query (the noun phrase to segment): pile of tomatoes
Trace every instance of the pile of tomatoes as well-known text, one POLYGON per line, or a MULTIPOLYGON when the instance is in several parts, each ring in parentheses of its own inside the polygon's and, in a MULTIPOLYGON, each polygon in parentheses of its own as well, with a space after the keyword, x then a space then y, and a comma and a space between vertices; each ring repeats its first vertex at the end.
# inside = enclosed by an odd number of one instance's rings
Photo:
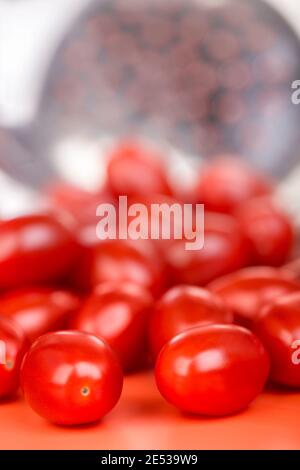
POLYGON ((21 386, 26 402, 40 415, 57 424, 74 425, 99 420, 115 406, 121 396, 124 374, 154 367, 158 390, 165 399, 182 411, 210 416, 228 415, 245 409, 263 389, 268 381, 287 387, 300 387, 300 286, 296 272, 288 268, 297 242, 292 221, 275 202, 275 183, 247 166, 240 158, 226 157, 213 160, 200 170, 195 184, 184 194, 177 191, 170 182, 162 159, 153 151, 133 142, 124 142, 113 151, 108 160, 106 188, 92 194, 61 183, 44 190, 49 211, 0 222, 0 341, 1 349, 0 380, 0 398, 13 397, 21 386), (205 240, 203 250, 191 251, 185 250, 185 240, 98 240, 96 236, 96 207, 104 201, 117 206, 120 195, 126 195, 132 202, 142 202, 149 207, 152 202, 173 203, 205 203, 205 240))

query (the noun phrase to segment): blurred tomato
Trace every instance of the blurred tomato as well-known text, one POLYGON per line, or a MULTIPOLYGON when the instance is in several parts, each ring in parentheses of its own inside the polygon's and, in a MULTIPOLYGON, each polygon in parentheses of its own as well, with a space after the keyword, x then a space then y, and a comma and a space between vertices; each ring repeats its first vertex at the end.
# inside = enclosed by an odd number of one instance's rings
POLYGON ((237 212, 237 216, 242 228, 243 233, 249 242, 251 258, 252 264, 259 264, 271 266, 280 266, 287 260, 291 253, 295 240, 295 235, 292 223, 288 216, 281 210, 276 205, 270 198, 258 198, 248 201, 241 206, 237 212))
POLYGON ((110 160, 108 164, 108 185, 116 196, 122 195, 126 195, 130 197, 143 196, 148 196, 152 194, 163 194, 170 195, 171 191, 161 157, 155 152, 143 146, 136 142, 124 142, 117 146, 110 156, 110 160))
POLYGON ((70 269, 78 252, 78 246, 69 230, 57 220, 49 215, 31 215, 13 219, 0 223, 0 288, 5 289, 21 287, 32 284, 56 280, 64 276, 70 269))
POLYGON ((171 289, 158 301, 150 318, 149 331, 149 336, 150 344, 153 356, 156 357, 162 348, 168 341, 181 332, 193 327, 202 326, 215 323, 231 323, 233 320, 233 316, 222 303, 219 298, 207 290, 198 287, 186 285, 181 285, 171 289))
POLYGON ((40 336, 50 331, 62 329, 66 326, 70 316, 79 308, 80 302, 78 297, 68 291, 48 288, 29 288, 11 292, 0 299, 0 313, 12 319, 21 326, 28 339, 32 342, 40 336))
POLYGON ((135 284, 116 284, 107 284, 99 285, 94 292, 87 300, 84 306, 70 322, 71 329, 75 329, 91 333, 107 341, 117 354, 125 371, 133 371, 146 363, 146 352, 147 326, 149 318, 150 309, 153 303, 152 297, 148 291, 135 284))
POLYGON ((300 387, 300 292, 277 298, 269 305, 264 308, 259 319, 254 325, 255 333, 259 336, 270 356, 271 360, 271 380, 280 384, 293 387, 300 387))
POLYGON ((263 176, 259 174, 245 163, 241 158, 232 156, 226 156, 216 159, 211 163, 206 165, 201 171, 197 188, 198 201, 204 204, 208 210, 227 213, 232 213, 244 202, 254 197, 270 193, 272 188, 270 182, 263 176))
POLYGON ((204 245, 202 249, 196 250, 187 250, 185 245, 188 240, 184 239, 171 241, 166 247, 164 255, 169 271, 173 283, 195 284, 200 286, 205 285, 218 277, 244 267, 247 263, 247 250, 248 246, 241 232, 239 225, 233 217, 228 215, 212 213, 209 212, 205 214, 204 229, 204 245))
POLYGON ((234 313, 235 321, 240 324, 251 328, 254 322, 258 317, 262 307, 269 302, 279 297, 289 293, 300 292, 300 283, 294 281, 288 272, 273 268, 255 267, 245 269, 219 279, 209 285, 208 288, 222 299, 230 310, 234 313))
POLYGON ((25 399, 36 413, 52 422, 62 425, 73 425, 89 423, 99 420, 113 408, 119 400, 122 389, 123 379, 122 371, 119 362, 110 347, 103 341, 95 336, 84 333, 72 331, 63 331, 54 333, 49 333, 41 337, 34 343, 26 356, 22 365, 21 376, 21 383, 25 399))
POLYGON ((0 316, 0 352, 1 350, 0 359, 0 398, 5 398, 15 394, 19 386, 19 375, 21 363, 29 345, 23 331, 16 323, 9 319, 2 316, 0 316))
POLYGON ((188 330, 178 335, 165 345, 158 358, 155 370, 156 381, 159 390, 164 398, 179 409, 187 412, 213 416, 220 416, 238 412, 246 408, 259 394, 262 390, 268 377, 269 369, 269 360, 262 344, 249 330, 233 325, 210 325, 188 330))

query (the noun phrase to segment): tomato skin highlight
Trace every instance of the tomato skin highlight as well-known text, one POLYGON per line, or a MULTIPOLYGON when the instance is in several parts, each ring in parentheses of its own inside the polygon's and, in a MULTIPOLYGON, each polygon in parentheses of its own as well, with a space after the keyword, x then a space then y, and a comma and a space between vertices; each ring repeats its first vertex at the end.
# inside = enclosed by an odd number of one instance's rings
POLYGON ((268 197, 261 197, 245 202, 239 209, 236 214, 244 234, 249 244, 250 260, 253 265, 282 266, 289 258, 295 243, 295 230, 289 216, 276 206, 276 204, 268 197))
POLYGON ((300 290, 299 292, 280 297, 263 309, 260 317, 254 326, 254 330, 264 345, 269 354, 271 361, 271 366, 270 379, 274 382, 281 385, 291 387, 300 387, 300 299, 300 290))
POLYGON ((196 192, 198 202, 203 203, 207 210, 224 213, 233 214, 241 204, 257 196, 269 194, 272 190, 272 186, 269 180, 254 170, 238 157, 230 156, 224 156, 215 159, 212 163, 206 165, 201 171, 198 182, 196 192))
POLYGON ((36 287, 32 288, 26 288, 11 292, 0 298, 0 313, 13 320, 20 325, 26 336, 31 343, 40 336, 49 332, 65 328, 66 327, 70 317, 80 307, 80 301, 78 297, 72 293, 66 290, 42 287, 36 287))
POLYGON ((124 371, 129 372, 137 369, 146 363, 147 355, 147 328, 150 312, 153 302, 151 294, 140 286, 133 284, 122 284, 106 283, 108 284, 99 285, 95 290, 88 298, 82 309, 73 318, 70 323, 70 328, 91 333, 105 340, 117 354, 123 367, 124 371))
POLYGON ((149 326, 149 340, 153 357, 157 357, 162 348, 167 342, 180 333, 190 328, 216 323, 220 324, 225 323, 232 323, 234 317, 218 297, 207 290, 198 287, 186 285, 181 285, 170 289, 164 295, 156 304, 150 317, 149 326))
POLYGON ((24 216, 6 221, 0 223, 0 289, 10 289, 28 286, 37 283, 42 283, 54 281, 61 279, 68 271, 72 266, 78 251, 78 246, 68 229, 52 216, 43 214, 39 215, 24 216))
POLYGON ((292 274, 287 271, 274 268, 264 267, 253 267, 241 270, 229 275, 220 278, 208 285, 208 288, 222 299, 226 306, 233 312, 236 323, 251 329, 260 314, 262 307, 280 296, 300 291, 300 283, 293 279, 292 274))
POLYGON ((1 352, 3 355, 0 365, 0 399, 13 396, 17 391, 19 387, 19 376, 21 364, 24 356, 29 346, 29 344, 22 329, 16 323, 9 319, 2 316, 0 316, 0 330, 1 352))
POLYGON ((61 331, 42 336, 32 345, 23 362, 21 372, 21 383, 26 401, 37 414, 58 425, 76 425, 89 423, 97 421, 113 409, 120 397, 123 383, 123 376, 120 364, 111 348, 102 340, 92 335, 75 331, 61 331))
POLYGON ((236 413, 245 409, 258 395, 262 390, 268 377, 269 369, 269 359, 260 341, 249 330, 233 325, 209 325, 188 330, 178 335, 165 345, 158 357, 155 369, 156 383, 161 394, 168 402, 184 412, 210 416, 222 416, 236 413))

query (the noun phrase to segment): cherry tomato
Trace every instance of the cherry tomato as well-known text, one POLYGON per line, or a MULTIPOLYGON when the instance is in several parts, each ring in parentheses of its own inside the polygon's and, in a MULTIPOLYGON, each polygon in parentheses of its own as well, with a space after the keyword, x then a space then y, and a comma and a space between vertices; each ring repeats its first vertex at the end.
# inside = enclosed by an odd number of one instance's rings
POLYGON ((146 349, 147 327, 150 309, 153 301, 150 293, 139 286, 135 284, 124 284, 120 285, 110 284, 104 284, 98 286, 94 292, 87 300, 83 307, 71 321, 70 326, 71 328, 91 333, 107 341, 117 354, 125 371, 131 371, 138 368, 146 362, 146 349))
POLYGON ((275 205, 270 198, 258 198, 248 201, 241 206, 237 213, 238 218, 245 236, 249 242, 252 263, 273 266, 280 266, 287 260, 291 253, 295 240, 295 235, 292 223, 288 216, 275 205))
POLYGON ((259 339, 246 329, 233 325, 209 325, 188 330, 178 335, 165 345, 158 358, 155 370, 156 381, 159 391, 166 400, 181 410, 192 413, 213 416, 220 416, 236 413, 246 408, 258 395, 262 390, 268 377, 269 369, 269 359, 259 339))
POLYGON ((92 255, 90 272, 91 284, 95 286, 104 282, 113 282, 117 283, 130 282, 137 284, 149 290, 152 294, 157 295, 164 289, 165 283, 165 275, 163 266, 159 259, 151 259, 140 249, 140 245, 135 244, 131 241, 123 240, 109 240, 101 243, 95 247, 92 255))
POLYGON ((74 259, 78 252, 77 245, 68 229, 62 225, 59 221, 49 215, 34 215, 30 216, 24 216, 0 223, 0 288, 5 289, 23 287, 27 285, 49 281, 56 280, 66 274, 71 267, 74 259))
POLYGON ((270 182, 264 177, 256 172, 238 157, 228 157, 224 156, 217 159, 202 169, 197 187, 198 201, 204 204, 208 210, 227 213, 232 213, 244 202, 256 196, 269 194, 271 190, 270 182))
POLYGON ((21 372, 21 384, 26 400, 35 412, 48 420, 60 425, 75 425, 89 423, 99 420, 113 408, 119 400, 122 389, 123 379, 122 371, 119 362, 111 348, 103 341, 95 336, 80 332, 70 331, 60 331, 62 332, 49 333, 41 337, 32 345, 23 362, 21 372))
POLYGON ((171 191, 161 159, 159 155, 135 142, 123 142, 112 152, 108 166, 108 185, 116 196, 125 195, 132 197, 141 196, 146 196, 159 193, 170 195, 171 191))
POLYGON ((230 310, 234 313, 235 321, 244 326, 251 328, 254 322, 258 317, 262 307, 269 302, 278 297, 290 293, 299 292, 300 288, 300 283, 292 279, 288 272, 273 268, 256 267, 245 269, 219 279, 209 285, 208 288, 222 299, 230 310))
POLYGON ((264 308, 260 317, 254 326, 255 333, 259 336, 270 356, 271 362, 271 380, 280 384, 293 387, 300 387, 300 291, 299 292, 280 297, 264 308))
POLYGON ((0 313, 12 319, 21 326, 28 339, 32 342, 40 336, 48 332, 65 328, 71 314, 75 312, 79 307, 80 303, 79 299, 73 294, 65 290, 46 288, 27 288, 25 289, 11 292, 0 299, 0 313))
POLYGON ((201 285, 205 285, 216 278, 245 266, 247 261, 247 245, 241 233, 239 225, 232 216, 213 213, 206 213, 204 225, 204 247, 199 250, 186 250, 186 239, 171 241, 166 248, 165 253, 165 258, 173 283, 177 283, 201 285))
POLYGON ((0 394, 0 398, 6 398, 16 393, 19 386, 19 375, 21 363, 29 345, 24 333, 20 327, 10 319, 0 316, 0 394))
POLYGON ((233 320, 233 316, 229 310, 228 311, 218 297, 206 290, 195 286, 181 285, 170 289, 157 303, 150 318, 149 331, 149 336, 151 348, 154 357, 156 357, 164 345, 175 336, 183 331, 192 327, 200 326, 215 323, 231 323, 233 320))

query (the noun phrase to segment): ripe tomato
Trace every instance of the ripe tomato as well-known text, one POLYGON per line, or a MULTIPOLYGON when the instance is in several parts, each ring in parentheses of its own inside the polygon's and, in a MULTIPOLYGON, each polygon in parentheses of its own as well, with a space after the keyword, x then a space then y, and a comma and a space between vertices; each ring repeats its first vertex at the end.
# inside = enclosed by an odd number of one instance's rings
POLYGON ((24 333, 20 327, 10 319, 0 316, 0 394, 0 398, 5 398, 15 394, 19 386, 19 375, 21 363, 29 345, 24 333))
POLYGON ((149 290, 152 294, 156 295, 163 291, 166 282, 165 277, 164 268, 159 259, 152 259, 141 250, 140 245, 135 244, 131 241, 121 240, 109 240, 101 243, 94 248, 91 259, 90 276, 92 285, 95 286, 104 282, 112 282, 119 283, 128 282, 137 284, 149 290))
POLYGON ((220 416, 235 413, 244 409, 252 402, 263 389, 269 373, 269 359, 260 341, 249 330, 233 325, 209 325, 188 330, 178 335, 165 345, 158 358, 155 370, 156 381, 159 390, 165 399, 183 411, 212 416, 220 416))
POLYGON ((233 313, 236 322, 244 326, 251 328, 254 322, 257 318, 261 310, 262 306, 276 298, 283 295, 300 291, 300 283, 296 282, 288 272, 273 268, 256 267, 245 269, 216 280, 208 286, 211 291, 219 296, 233 313))
POLYGON ((108 185, 116 196, 125 195, 132 197, 141 196, 146 196, 159 193, 170 195, 171 191, 160 156, 151 150, 147 149, 135 142, 123 142, 112 152, 108 166, 108 185))
POLYGON ((198 201, 204 204, 208 210, 227 213, 233 213, 238 207, 242 203, 254 197, 270 193, 271 189, 270 182, 264 177, 256 172, 238 157, 228 157, 224 156, 217 159, 202 169, 197 187, 198 201))
POLYGON ((270 356, 271 362, 271 380, 280 384, 293 387, 300 387, 300 290, 299 292, 280 297, 264 308, 259 319, 254 325, 254 329, 264 345, 270 356))
POLYGON ((186 285, 181 285, 170 289, 157 303, 150 318, 149 329, 149 337, 151 349, 154 357, 156 357, 164 345, 175 336, 183 331, 192 327, 201 326, 214 323, 230 323, 234 320, 231 313, 215 295, 204 289, 198 287, 186 285))
POLYGON ((75 312, 79 307, 80 303, 79 298, 70 292, 63 290, 39 287, 41 288, 28 288, 21 290, 11 292, 0 299, 0 313, 12 319, 21 326, 28 339, 32 342, 40 336, 48 332, 65 328, 71 314, 75 312))
POLYGON ((119 400, 122 389, 123 379, 122 371, 119 362, 111 348, 103 341, 95 336, 80 332, 70 331, 60 331, 42 336, 32 345, 23 362, 21 372, 21 383, 25 398, 34 411, 48 420, 61 425, 74 425, 92 422, 99 420, 113 408, 119 400))
POLYGON ((131 371, 136 369, 146 363, 146 351, 147 327, 150 309, 153 301, 150 293, 141 287, 135 284, 104 284, 98 286, 94 292, 87 300, 84 306, 70 322, 70 328, 91 333, 107 341, 117 354, 125 371, 131 371))
POLYGON ((287 260, 291 253, 295 240, 295 235, 292 223, 288 216, 273 203, 271 199, 266 197, 262 198, 258 198, 248 201, 241 206, 237 213, 237 216, 242 228, 242 230, 249 243, 252 263, 273 266, 280 266, 287 260))
POLYGON ((70 269, 76 255, 78 247, 71 234, 67 228, 62 225, 59 221, 49 215, 34 215, 30 216, 25 216, 0 223, 0 288, 4 289, 21 287, 32 284, 55 280, 62 277, 70 269))
POLYGON ((181 283, 186 284, 205 285, 216 278, 245 266, 247 261, 247 245, 241 233, 239 225, 232 216, 213 213, 206 213, 204 225, 204 247, 199 250, 186 250, 186 239, 171 241, 166 247, 165 254, 165 258, 170 274, 170 276, 174 284, 181 283))

